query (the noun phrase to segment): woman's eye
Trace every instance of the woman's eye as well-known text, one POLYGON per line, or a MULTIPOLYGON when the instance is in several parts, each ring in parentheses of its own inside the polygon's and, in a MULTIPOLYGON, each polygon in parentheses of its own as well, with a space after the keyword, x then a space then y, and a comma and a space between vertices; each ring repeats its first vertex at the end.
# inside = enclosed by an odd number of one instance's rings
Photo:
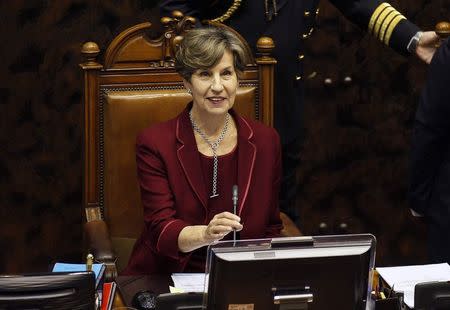
POLYGON ((227 70, 223 72, 222 75, 227 76, 233 75, 232 74, 232 72, 228 70, 227 70))
POLYGON ((205 71, 201 71, 200 73, 199 71, 199 76, 202 77, 209 77, 209 72, 205 71))

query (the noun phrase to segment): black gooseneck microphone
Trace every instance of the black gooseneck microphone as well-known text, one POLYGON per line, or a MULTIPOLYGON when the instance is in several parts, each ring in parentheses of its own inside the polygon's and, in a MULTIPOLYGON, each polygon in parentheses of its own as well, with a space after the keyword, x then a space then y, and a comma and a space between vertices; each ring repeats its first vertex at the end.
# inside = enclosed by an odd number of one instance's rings
MULTIPOLYGON (((238 195, 238 187, 237 185, 233 185, 232 190, 233 211, 233 214, 237 215, 237 211, 238 195)), ((235 246, 237 234, 236 230, 234 228, 233 233, 233 246, 235 246)))

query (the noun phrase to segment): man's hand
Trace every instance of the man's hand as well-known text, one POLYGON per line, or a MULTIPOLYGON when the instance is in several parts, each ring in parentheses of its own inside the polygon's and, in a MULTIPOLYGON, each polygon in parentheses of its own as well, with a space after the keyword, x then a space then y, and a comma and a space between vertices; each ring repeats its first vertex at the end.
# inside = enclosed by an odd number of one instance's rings
POLYGON ((428 32, 423 32, 422 36, 420 38, 416 49, 416 53, 417 57, 423 61, 428 64, 430 63, 437 48, 439 42, 439 38, 437 34, 433 31, 426 31, 428 32))

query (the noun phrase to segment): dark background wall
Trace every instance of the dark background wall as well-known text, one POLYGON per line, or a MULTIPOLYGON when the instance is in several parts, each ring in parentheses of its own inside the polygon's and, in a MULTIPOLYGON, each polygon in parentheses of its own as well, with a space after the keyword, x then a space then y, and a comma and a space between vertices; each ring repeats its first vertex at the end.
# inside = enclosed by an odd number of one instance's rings
POLYGON ((97 42, 103 50, 116 34, 130 26, 143 21, 153 20, 155 1, 107 1, 87 0, 19 1, 0 1, 0 36, 3 40, 0 52, 0 118, 0 222, 0 272, 20 272, 46 270, 51 262, 57 260, 81 261, 82 223, 81 192, 81 123, 82 75, 78 65, 82 60, 80 53, 82 43, 91 40, 97 42))
MULTIPOLYGON (((79 51, 83 42, 90 40, 97 42, 103 51, 114 36, 127 27, 143 21, 156 21, 155 1, 73 0, 49 1, 0 1, 0 37, 3 41, 0 51, 0 256, 0 273, 26 272, 46 270, 51 262, 58 260, 78 261, 82 259, 81 156, 81 115, 82 81, 78 63, 82 62, 79 51)), ((307 80, 308 102, 305 110, 306 138, 298 175, 300 183, 297 202, 303 217, 304 233, 332 232, 344 222, 350 232, 372 231, 379 239, 378 256, 380 264, 393 264, 425 261, 424 225, 408 216, 405 195, 409 137, 412 118, 420 89, 425 77, 426 67, 417 61, 400 57, 346 22, 328 3, 323 2, 319 28, 307 43, 307 72, 316 76, 307 80), (325 88, 323 80, 329 76, 336 84, 325 88), (353 82, 345 87, 342 78, 350 75, 353 82)), ((423 28, 432 28, 436 22, 449 17, 450 5, 448 0, 418 1, 397 0, 392 3, 423 28)))
MULTIPOLYGON (((371 232, 377 237, 377 265, 390 265, 422 263, 426 261, 426 227, 422 220, 411 217, 406 199, 408 171, 408 156, 412 123, 420 92, 426 76, 426 65, 414 57, 404 58, 350 24, 326 1, 321 1, 321 10, 317 32, 307 42, 308 49, 305 56, 307 101, 305 110, 306 140, 301 156, 302 164, 298 170, 299 186, 297 204, 301 211, 303 222, 302 228, 306 234, 351 232, 352 233, 371 232)), ((433 30, 437 21, 450 20, 450 1, 400 1, 390 1, 392 5, 423 29, 433 30)))

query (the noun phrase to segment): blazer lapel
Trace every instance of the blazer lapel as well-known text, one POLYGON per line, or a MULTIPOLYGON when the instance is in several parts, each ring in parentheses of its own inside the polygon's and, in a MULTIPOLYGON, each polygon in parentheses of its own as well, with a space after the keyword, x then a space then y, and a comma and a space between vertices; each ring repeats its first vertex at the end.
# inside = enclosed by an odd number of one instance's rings
POLYGON ((246 199, 250 190, 250 186, 252 178, 254 165, 257 151, 256 147, 251 141, 253 134, 253 130, 245 119, 237 115, 234 111, 229 111, 234 117, 237 121, 238 129, 238 171, 237 175, 238 179, 239 201, 239 208, 238 215, 240 215, 245 204, 246 199))
POLYGON ((176 136, 179 143, 177 150, 177 156, 181 166, 192 189, 206 210, 207 204, 208 199, 202 171, 200 159, 188 112, 193 104, 190 104, 177 119, 176 130, 176 136))

